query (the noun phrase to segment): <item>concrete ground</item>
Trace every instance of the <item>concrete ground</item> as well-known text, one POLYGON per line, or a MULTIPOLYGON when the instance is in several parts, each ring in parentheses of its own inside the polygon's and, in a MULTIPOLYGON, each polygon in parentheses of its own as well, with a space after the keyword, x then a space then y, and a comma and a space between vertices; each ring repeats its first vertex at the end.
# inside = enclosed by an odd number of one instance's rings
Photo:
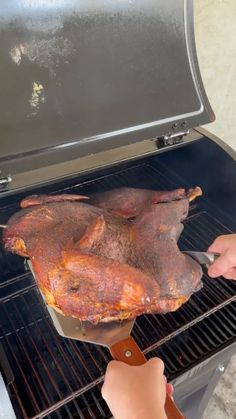
MULTIPOLYGON (((197 46, 200 67, 207 94, 216 116, 216 121, 205 127, 210 131, 220 137, 236 150, 236 0, 195 0, 195 26, 197 46)), ((219 383, 204 415, 204 419, 236 419, 236 355, 235 355, 219 383)))
POLYGON ((203 419, 236 419, 236 355, 235 355, 228 366, 226 371, 223 375, 218 384, 207 408, 204 414, 203 419))

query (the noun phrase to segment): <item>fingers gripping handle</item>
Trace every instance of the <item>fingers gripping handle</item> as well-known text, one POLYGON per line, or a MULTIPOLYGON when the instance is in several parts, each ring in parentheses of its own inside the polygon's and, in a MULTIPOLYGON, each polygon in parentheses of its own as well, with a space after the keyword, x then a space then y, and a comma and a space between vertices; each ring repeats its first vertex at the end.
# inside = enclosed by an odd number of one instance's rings
MULTIPOLYGON (((130 365, 135 366, 141 365, 147 362, 147 361, 143 353, 132 337, 126 339, 117 343, 110 347, 110 351, 113 359, 123 362, 130 365)), ((166 413, 168 419, 184 419, 184 417, 178 409, 173 400, 172 400, 168 394, 166 397, 165 409, 166 413)))

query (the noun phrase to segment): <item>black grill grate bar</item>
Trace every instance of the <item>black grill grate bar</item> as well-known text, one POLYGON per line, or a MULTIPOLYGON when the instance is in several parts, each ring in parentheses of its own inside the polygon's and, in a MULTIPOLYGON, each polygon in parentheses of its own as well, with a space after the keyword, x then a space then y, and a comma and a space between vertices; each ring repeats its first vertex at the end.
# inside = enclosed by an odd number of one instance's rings
POLYGON ((223 339, 227 339, 228 337, 231 333, 230 329, 228 328, 227 324, 224 324, 224 327, 219 326, 221 325, 215 324, 214 326, 217 332, 218 337, 223 336, 223 339))
POLYGON ((153 165, 148 164, 145 169, 145 173, 148 179, 148 186, 150 183, 154 183, 154 187, 157 183, 159 187, 167 190, 173 188, 173 189, 181 187, 186 187, 186 185, 184 181, 182 184, 182 178, 179 183, 174 180, 173 181, 173 176, 166 176, 153 165), (154 180, 154 174, 156 177, 159 180, 154 180))
MULTIPOLYGON (((66 352, 62 346, 61 342, 62 342, 58 337, 54 331, 52 325, 47 322, 46 321, 43 325, 43 330, 39 330, 40 336, 47 332, 50 336, 56 343, 56 347, 58 362, 60 358, 61 362, 62 360, 62 366, 64 362, 65 363, 70 371, 70 380, 73 381, 74 385, 78 385, 78 380, 80 384, 82 387, 85 383, 85 382, 81 380, 80 373, 81 375, 81 369, 80 371, 78 367, 77 374, 76 374, 75 370, 75 366, 76 362, 71 361, 72 357, 69 357, 66 352)), ((70 384, 65 376, 65 373, 61 370, 63 369, 59 368, 59 372, 60 372, 64 382, 67 386, 71 393, 72 390, 71 386, 70 384)), ((46 345, 48 353, 52 355, 54 359, 56 355, 56 352, 53 354, 50 348, 46 345)), ((42 340, 45 342, 45 339, 42 340)))
MULTIPOLYGON (((84 416, 82 411, 79 406, 76 400, 76 399, 71 402, 72 404, 73 402, 73 406, 75 409, 75 411, 79 413, 80 417, 80 419, 85 419, 85 416, 84 416)), ((69 411, 69 408, 68 409, 69 411)))
MULTIPOLYGON (((200 307, 198 306, 197 302, 199 298, 196 293, 194 300, 192 297, 188 302, 188 305, 191 306, 194 311, 194 313, 198 313, 195 315, 201 315, 202 311, 200 307)), ((208 308, 209 310, 209 307, 208 308)))
POLYGON ((236 325, 235 322, 235 316, 233 316, 232 312, 231 314, 231 309, 230 311, 226 305, 225 309, 226 317, 230 323, 233 328, 234 329, 236 325))
MULTIPOLYGON (((184 360, 184 364, 183 366, 192 362, 192 358, 196 359, 196 354, 194 353, 193 348, 190 348, 187 344, 183 342, 181 346, 181 360, 184 360)), ((169 347, 171 348, 169 349, 174 348, 174 352, 172 349, 172 353, 173 351, 176 355, 179 351, 179 347, 178 343, 174 342, 173 341, 173 345, 169 347)), ((179 361, 180 364, 180 358, 175 355, 179 361)))
MULTIPOLYGON (((93 382, 85 386, 81 389, 72 393, 68 396, 63 398, 58 402, 52 405, 48 408, 44 410, 42 410, 34 416, 31 416, 31 419, 38 419, 46 417, 51 414, 55 412, 58 409, 63 408, 69 403, 73 403, 76 398, 78 397, 84 400, 83 398, 85 393, 97 388, 97 386, 103 382, 104 378, 104 375, 93 382)), ((27 418, 29 416, 25 415, 26 419, 27 418)), ((19 405, 21 401, 19 399, 19 405)))
MULTIPOLYGON (((65 405, 65 410, 67 415, 67 419, 74 419, 73 416, 70 411, 68 407, 66 406, 65 405)), ((62 415, 61 418, 63 419, 62 415)))
MULTIPOLYGON (((233 335, 235 334, 236 326, 235 324, 232 324, 232 326, 231 331, 229 327, 226 328, 227 324, 226 326, 225 323, 221 321, 221 323, 219 320, 219 325, 218 327, 218 323, 214 324, 214 319, 212 319, 210 318, 208 322, 209 328, 209 333, 211 330, 212 334, 214 331, 215 338, 219 343, 222 335, 224 338, 228 338, 229 335, 233 335), (219 326, 223 326, 222 327, 219 331, 219 326)), ((231 307, 233 313, 233 310, 235 314, 235 304, 232 306, 231 307)), ((222 320, 222 317, 218 316, 219 317, 217 318, 222 320)), ((225 310, 223 310, 222 313, 225 313, 225 310)), ((235 323, 235 319, 234 317, 234 321, 235 323)))
MULTIPOLYGON (((64 364, 65 360, 67 365, 70 365, 69 361, 66 356, 65 352, 64 352, 62 347, 61 342, 58 338, 58 334, 55 333, 54 328, 50 327, 48 322, 47 321, 43 321, 39 326, 37 322, 35 322, 35 324, 37 331, 42 338, 41 338, 45 348, 46 348, 47 354, 49 354, 52 361, 52 363, 55 359, 55 355, 48 344, 46 337, 45 339, 45 335, 47 332, 49 337, 50 336, 53 340, 54 342, 56 339, 57 344, 56 346, 59 353, 64 364)), ((56 363, 58 371, 63 379, 64 383, 66 383, 71 393, 72 389, 71 386, 66 377, 59 363, 56 363)), ((48 366, 46 364, 46 370, 49 376, 51 376, 51 373, 48 366)), ((75 377, 75 381, 77 384, 77 381, 78 377, 75 377)), ((34 312, 32 312, 32 316, 34 316, 34 312)), ((33 294, 33 297, 35 297, 35 294, 33 294)), ((37 299, 35 299, 37 303, 38 303, 37 299)), ((53 383, 55 388, 56 388, 54 383, 53 383)), ((82 385, 85 383, 81 383, 82 385)), ((61 394, 60 392, 60 396, 61 398, 61 394)), ((50 365, 50 360, 49 363, 50 365)))
MULTIPOLYGON (((13 334, 18 333, 24 330, 25 328, 26 327, 22 326, 18 328, 16 327, 13 332, 13 330, 9 332, 5 332, 2 328, 1 326, 0 328, 0 332, 1 330, 0 336, 0 340, 6 337, 8 337, 12 335, 13 334)), ((39 323, 43 322, 43 319, 39 319, 32 322, 32 321, 28 323, 28 327, 32 327, 33 326, 37 323, 39 323)))
MULTIPOLYGON (((7 285, 8 286, 15 283, 15 284, 21 281, 26 278, 30 277, 32 275, 28 272, 25 273, 21 275, 14 276, 13 278, 6 280, 8 281, 2 282, 0 284, 0 288, 4 288, 7 285)), ((1 299, 0 299, 1 302, 3 300, 1 299)))
POLYGON ((184 347, 186 347, 188 352, 190 353, 190 355, 196 359, 198 359, 201 355, 202 357, 203 353, 199 345, 197 345, 197 343, 193 341, 189 346, 187 342, 184 343, 184 347))
POLYGON ((212 333, 210 329, 209 331, 208 328, 207 324, 208 323, 204 324, 204 330, 199 329, 198 333, 199 333, 201 337, 202 335, 202 339, 204 339, 204 340, 209 342, 209 344, 213 347, 215 347, 217 343, 215 340, 214 334, 212 337, 212 333), (207 340, 206 338, 207 335, 207 340))
POLYGON ((200 242, 204 241, 205 244, 209 243, 209 241, 211 242, 215 237, 221 235, 223 231, 224 234, 230 234, 232 233, 232 229, 230 229, 226 226, 219 220, 214 217, 212 216, 214 215, 209 216, 210 211, 209 210, 208 205, 208 201, 205 200, 205 206, 207 211, 203 214, 199 213, 199 216, 194 219, 194 227, 192 223, 187 223, 186 227, 186 231, 191 230, 192 230, 194 234, 197 234, 200 241, 200 242), (198 233, 199 230, 201 234, 198 233))
POLYGON ((207 283, 207 288, 208 288, 210 292, 214 292, 219 300, 219 301, 226 297, 230 297, 230 295, 227 289, 223 289, 223 288, 220 283, 218 279, 209 279, 207 283), (217 287, 216 284, 216 280, 217 282, 217 287))
MULTIPOLYGON (((212 318, 210 317, 206 323, 207 330, 207 334, 210 333, 214 336, 215 341, 217 341, 219 345, 222 341, 223 340, 227 340, 230 334, 231 336, 233 332, 234 334, 235 332, 235 325, 234 328, 230 331, 228 327, 227 329, 225 323, 220 324, 220 320, 219 322, 214 322, 214 318, 212 318), (219 326, 222 326, 221 329, 219 326)), ((218 316, 218 319, 220 319, 220 316, 218 316)), ((235 309, 235 304, 234 307, 235 309)))
MULTIPOLYGON (((176 356, 175 355, 174 359, 172 358, 173 354, 174 353, 170 347, 167 347, 165 353, 166 362, 172 373, 176 373, 178 370, 178 369, 182 367, 183 365, 180 364, 176 356)), ((148 352, 147 354, 147 358, 150 358, 150 356, 148 352)))
MULTIPOLYGON (((58 392, 58 398, 62 397, 62 395, 59 391, 56 384, 52 378, 49 370, 41 354, 38 350, 37 346, 33 338, 28 326, 26 325, 16 304, 14 304, 14 309, 17 314, 17 315, 24 325, 27 334, 27 338, 30 343, 36 354, 36 355, 40 361, 42 368, 44 368, 47 374, 48 379, 51 383, 56 391, 58 392)), ((33 375, 36 379, 40 389, 42 393, 41 394, 44 398, 47 404, 53 402, 52 398, 48 396, 48 393, 46 392, 41 380, 39 374, 38 374, 34 364, 34 360, 29 363, 31 364, 32 372, 33 375)), ((27 358, 30 358, 31 353, 30 355, 25 346, 25 353, 27 354, 27 358)), ((38 323, 36 321, 35 325, 37 329, 38 327, 38 323)), ((21 342, 21 345, 24 346, 23 342, 21 342)), ((19 336, 18 338, 20 340, 21 340, 19 336)), ((51 353, 52 357, 53 359, 53 355, 51 353)), ((44 341, 46 344, 45 340, 44 341)))
POLYGON ((222 339, 226 339, 226 335, 221 331, 220 335, 218 332, 221 330, 214 324, 211 319, 210 319, 207 324, 206 329, 207 327, 207 333, 209 333, 211 335, 215 342, 215 345, 220 345, 222 340, 222 339))
MULTIPOLYGON (((232 343, 235 339, 236 329, 236 306, 235 302, 228 307, 223 307, 221 311, 213 313, 211 317, 204 319, 202 323, 198 323, 194 325, 191 329, 185 331, 181 336, 181 340, 177 346, 177 350, 180 354, 180 361, 183 355, 182 346, 182 341, 192 346, 192 344, 199 336, 210 349, 200 357, 195 360, 193 359, 191 363, 192 366, 196 365, 204 359, 209 356, 209 353, 214 353, 218 351, 222 346, 222 342, 232 343), (220 344, 214 340, 213 342, 210 336, 212 324, 216 323, 220 323, 222 318, 219 317, 219 313, 227 315, 228 311, 231 311, 231 316, 235 312, 234 321, 234 326, 231 335, 224 340, 222 340, 220 344)), ((166 374, 168 378, 170 374, 174 378, 180 375, 180 370, 175 374, 173 370, 169 367, 167 358, 166 357, 166 348, 175 347, 177 341, 173 340, 169 342, 164 344, 160 347, 150 353, 149 356, 160 356, 166 364, 166 374)), ((186 370, 183 366, 181 373, 182 373, 186 370)), ((222 324, 223 329, 225 324, 222 324)))
MULTIPOLYGON (((201 354, 202 354, 202 352, 199 347, 200 346, 197 346, 193 341, 192 346, 192 348, 191 348, 185 343, 187 349, 190 354, 194 357, 196 357, 196 353, 194 353, 193 349, 194 347, 195 351, 201 354)), ((190 363, 190 359, 187 355, 187 352, 183 350, 182 353, 182 359, 186 358, 190 363)), ((180 345, 184 345, 183 343, 180 345)))
MULTIPOLYGON (((204 303, 202 300, 200 294, 195 296, 194 300, 198 300, 200 305, 205 305, 207 311, 208 310, 210 309, 208 308, 213 306, 213 307, 218 304, 223 300, 216 297, 219 297, 216 295, 215 297, 215 292, 208 288, 208 284, 205 280, 204 287, 204 303)), ((190 300, 186 308, 187 311, 191 312, 191 313, 193 317, 196 313, 196 306, 192 303, 194 302, 190 300), (191 308, 194 308, 194 310, 191 310, 191 308)))
MULTIPOLYGON (((60 413, 58 412, 56 412, 56 416, 57 418, 62 419, 62 417, 60 413)), ((71 419, 71 416, 68 416, 68 419, 71 419)), ((70 415, 71 415, 71 414, 70 413, 70 415)))
MULTIPOLYGON (((181 353, 181 359, 184 360, 185 360, 185 365, 191 363, 193 359, 196 359, 197 357, 192 348, 190 348, 187 344, 183 343, 182 342, 181 353)), ((174 349, 174 350, 179 352, 179 347, 174 341, 172 346, 171 344, 172 349, 173 347, 174 349)))
MULTIPOLYGON (((94 381, 95 379, 95 377, 87 366, 82 354, 81 353, 79 348, 76 344, 76 343, 71 340, 68 340, 67 345, 67 346, 70 351, 71 357, 75 356, 79 358, 78 359, 83 368, 83 371, 85 371, 90 380, 94 381)), ((77 374, 82 373, 78 370, 77 370, 77 374)))
POLYGON ((194 226, 192 221, 186 224, 185 229, 183 235, 183 240, 184 240, 188 239, 189 244, 196 243, 199 245, 199 243, 203 243, 206 247, 205 251, 209 245, 216 235, 220 234, 220 230, 217 234, 216 229, 218 224, 216 219, 212 218, 211 221, 214 222, 214 230, 212 235, 212 229, 207 233, 206 232, 207 223, 205 223, 206 216, 204 216, 204 225, 199 223, 199 220, 203 217, 200 215, 194 219, 194 226), (198 223, 198 227, 197 229, 197 225, 198 223))
POLYGON ((102 374, 103 374, 103 370, 93 354, 91 348, 92 350, 92 346, 94 350, 95 348, 93 344, 91 344, 83 343, 83 345, 86 351, 90 356, 94 364, 100 372, 102 374))
POLYGON ((15 298, 13 297, 18 297, 19 294, 28 293, 28 291, 33 289, 37 286, 35 284, 31 284, 33 285, 27 286, 27 287, 20 290, 16 291, 5 297, 0 300, 0 304, 10 300, 11 299, 15 298))
MULTIPOLYGON (((14 350, 13 349, 8 337, 6 337, 5 340, 7 346, 7 350, 6 353, 9 354, 12 359, 13 359, 19 370, 21 375, 21 380, 23 381, 25 388, 28 392, 29 395, 31 399, 30 400, 36 412, 39 412, 40 410, 39 404, 38 403, 26 377, 24 372, 23 369, 18 361, 16 351, 14 350)), ((18 344, 19 344, 18 338, 16 336, 16 340, 18 344)), ((24 348, 22 348, 23 354, 24 352, 24 348)), ((21 345, 18 346, 22 347, 21 346, 21 345)), ((17 391, 16 395, 18 393, 17 391)), ((30 360, 29 363, 30 365, 30 360)))
MULTIPOLYGON (((100 386, 99 386, 89 392, 84 393, 83 398, 81 397, 73 400, 64 406, 60 410, 61 416, 63 419, 68 417, 75 417, 78 419, 84 419, 105 418, 111 418, 111 415, 105 402, 101 397, 100 386), (65 410, 70 412, 71 416, 65 414, 65 410), (90 412, 86 407, 88 403, 90 412)), ((47 419, 54 419, 58 417, 57 415, 58 411, 51 414, 46 416, 47 419)))
POLYGON ((157 342, 151 345, 147 348, 144 350, 144 354, 146 354, 158 348, 165 343, 169 341, 184 331, 196 324, 200 322, 205 318, 209 316, 222 308, 227 304, 227 305, 231 303, 232 302, 236 301, 236 295, 234 295, 234 296, 227 300, 227 302, 224 302, 214 307, 203 314, 192 320, 187 323, 179 328, 179 329, 174 331, 157 342))
POLYGON ((103 417, 105 417, 105 413, 104 408, 103 410, 101 403, 100 405, 99 401, 96 396, 94 391, 91 391, 91 395, 94 402, 97 408, 102 416, 103 417))
POLYGON ((180 358, 177 354, 175 345, 168 347, 168 351, 167 353, 165 354, 168 362, 168 366, 172 368, 172 372, 176 371, 180 368, 182 368, 189 362, 188 357, 185 356, 180 358), (167 355, 168 352, 169 352, 170 353, 172 362, 170 364, 169 358, 167 355), (174 364, 173 362, 174 360, 174 364))
POLYGON ((146 335, 145 334, 142 330, 138 323, 136 323, 132 333, 135 339, 139 341, 140 342, 140 346, 145 347, 145 346, 147 347, 149 343, 149 342, 146 335))
MULTIPOLYGON (((50 377, 51 377, 50 373, 42 358, 40 356, 41 367, 45 368, 48 374, 48 379, 54 384, 54 388, 56 388, 58 393, 58 397, 59 401, 64 399, 61 393, 59 393, 58 388, 56 385, 56 383, 52 381, 50 377)), ((33 343, 34 349, 37 349, 32 341, 30 332, 29 331, 28 336, 30 339, 31 343, 33 343)), ((18 315, 22 320, 22 316, 20 314, 18 309, 15 309, 18 315)), ((47 349, 49 353, 53 356, 53 355, 46 342, 47 349)), ((66 378, 64 374, 62 374, 63 376, 63 381, 67 383, 68 383, 66 378)), ((40 332, 40 329, 39 332, 41 337, 41 339, 42 337, 45 344, 45 340, 43 337, 43 333, 40 332)), ((87 409, 90 410, 89 406, 86 400, 84 400, 86 405, 87 409)), ((48 411, 47 408, 42 416, 40 415, 42 417, 46 415, 48 411)), ((91 418, 95 418, 95 417, 92 411, 90 413, 91 418)), ((44 395, 45 397, 45 393, 44 390, 41 385, 41 387, 40 388, 44 395)), ((49 404, 55 403, 55 399, 53 403, 53 401, 48 399, 47 401, 51 403, 49 404)), ((39 384, 39 379, 36 373, 33 375, 37 377, 37 381, 39 384)), ((54 404, 54 409, 49 410, 51 411, 57 408, 57 404, 54 404)), ((69 385, 70 393, 72 393, 72 389, 69 385)), ((67 362, 69 360, 65 359, 63 359, 67 362)), ((23 326, 27 329, 26 325, 23 326)), ((32 362, 31 364, 32 368, 33 368, 32 362)), ((61 370, 60 368, 60 372, 62 372, 61 370)), ((55 335, 54 338, 56 337, 55 335)), ((38 410, 39 412, 39 407, 38 410)))
POLYGON ((232 295, 232 292, 236 292, 236 281, 230 281, 225 279, 221 277, 219 278, 218 278, 216 283, 220 285, 220 287, 226 289, 228 293, 228 295, 232 295))
MULTIPOLYGON (((84 360, 75 342, 73 343, 70 339, 66 339, 66 343, 65 345, 71 355, 70 359, 62 345, 62 341, 58 337, 52 324, 47 322, 43 326, 43 330, 47 330, 53 340, 57 340, 57 348, 62 358, 67 364, 71 366, 71 371, 74 372, 70 375, 74 377, 74 381, 79 380, 81 385, 84 385, 84 382, 82 382, 78 374, 82 372, 78 367, 76 375, 74 371, 76 370, 78 362, 70 362, 74 357, 74 350, 76 346, 76 351, 79 357, 79 361, 84 360), (72 351, 70 351, 72 345, 73 347, 72 351)), ((81 345, 85 347, 86 353, 90 355, 89 363, 93 362, 94 365, 98 370, 100 374, 104 373, 94 356, 90 350, 89 345, 82 343, 81 345)), ((91 373, 87 365, 83 361, 83 366, 88 375, 90 379, 94 380, 95 378, 91 373)), ((101 349, 96 347, 96 351, 97 349, 101 354, 101 349)), ((104 355, 103 357, 107 362, 108 360, 104 355)))
POLYGON ((236 292, 236 283, 225 279, 226 278, 221 277, 217 279, 217 281, 211 279, 211 283, 214 284, 215 287, 217 283, 217 288, 221 290, 223 295, 225 295, 228 297, 230 297, 232 294, 232 289, 234 292, 234 288, 236 292))
POLYGON ((208 301, 209 305, 209 307, 211 303, 217 304, 221 301, 218 297, 214 289, 213 291, 209 285, 209 282, 205 282, 205 295, 208 301))
MULTIPOLYGON (((209 296, 206 296, 206 299, 204 298, 204 300, 203 302, 202 300, 198 294, 196 293, 194 296, 194 300, 198 301, 199 305, 205 306, 204 307, 207 311, 209 308, 209 304, 212 305, 212 300, 207 297, 209 296), (206 303, 205 301, 206 300, 206 303)), ((204 292, 204 296, 205 297, 205 293, 204 292)), ((205 287, 205 282, 204 285, 205 287)), ((203 277, 204 279, 204 276, 203 277)))
POLYGON ((190 250, 194 249, 206 251, 207 249, 214 239, 213 235, 211 239, 209 235, 207 240, 205 239, 203 234, 201 230, 199 229, 196 231, 190 223, 188 223, 187 227, 184 232, 183 237, 181 237, 180 242, 181 244, 185 245, 185 250, 190 250), (204 245, 204 248, 198 249, 199 245, 200 242, 202 248, 204 245), (190 249, 187 247, 190 246, 190 249))
POLYGON ((93 411, 84 394, 82 394, 81 397, 86 407, 89 414, 92 419, 96 419, 96 418, 93 411))
MULTIPOLYGON (((155 316, 151 314, 150 315, 142 317, 142 323, 145 330, 148 330, 149 334, 152 336, 156 337, 157 333, 159 337, 164 337, 166 334, 162 327, 159 324, 155 316), (152 318, 153 316, 153 320, 152 318)), ((139 322, 137 321, 136 320, 135 326, 136 328, 136 324, 139 322)))
MULTIPOLYGON (((58 397, 60 400, 63 396, 55 380, 52 379, 52 375, 49 368, 45 362, 44 363, 44 358, 41 357, 40 353, 37 349, 36 345, 31 337, 32 335, 28 329, 27 325, 23 322, 32 343, 32 345, 36 350, 38 358, 39 357, 41 364, 43 367, 49 381, 52 385, 58 397)), ((35 326, 37 331, 41 338, 42 343, 46 349, 47 353, 50 357, 50 361, 48 362, 54 362, 55 356, 52 351, 50 346, 47 341, 45 337, 45 332, 50 329, 47 322, 44 322, 44 333, 40 330, 39 325, 36 321, 35 326), (46 325, 46 329, 45 331, 45 327, 46 325)), ((63 379, 63 381, 66 385, 71 394, 72 390, 71 386, 66 377, 61 367, 59 362, 56 363, 56 368, 63 379)), ((60 350, 62 349, 58 347, 56 348, 60 350)))
POLYGON ((222 288, 221 288, 218 283, 216 287, 215 281, 217 281, 217 278, 216 280, 212 279, 214 280, 209 280, 204 284, 205 286, 205 288, 208 294, 214 296, 214 297, 217 302, 222 301, 222 298, 228 298, 231 296, 227 293, 229 292, 222 292, 222 288))
POLYGON ((87 192, 91 185, 95 186, 96 190, 102 190, 111 189, 116 187, 120 187, 122 182, 121 180, 124 175, 125 177, 124 181, 127 186, 127 179, 132 173, 132 172, 136 173, 137 169, 139 171, 145 169, 145 173, 147 167, 149 167, 148 162, 140 162, 130 167, 118 169, 114 172, 109 174, 101 175, 94 179, 86 180, 65 188, 56 189, 52 194, 66 193, 66 191, 76 193, 77 188, 81 191, 86 188, 85 195, 89 192, 87 192))
POLYGON ((191 302, 187 304, 186 305, 182 310, 182 312, 184 316, 186 319, 186 320, 190 321, 195 318, 196 318, 196 311, 195 307, 191 304, 191 302))
POLYGON ((222 312, 223 313, 219 313, 219 319, 221 319, 224 324, 224 327, 228 333, 229 334, 231 335, 233 330, 234 330, 234 326, 231 320, 229 319, 231 318, 226 317, 226 315, 222 312))
MULTIPOLYGON (((15 350, 12 349, 12 346, 10 342, 9 341, 8 337, 6 337, 5 341, 7 345, 7 351, 6 351, 14 361, 16 365, 17 365, 21 375, 21 378, 25 387, 30 397, 30 401, 36 412, 36 413, 40 411, 40 409, 39 405, 31 388, 23 370, 17 359, 17 356, 15 350)), ((18 390, 14 393, 17 395, 18 394, 18 390)), ((19 404, 21 407, 21 402, 19 399, 19 404)))
MULTIPOLYGON (((204 223, 201 217, 197 218, 196 219, 196 226, 198 226, 201 228, 202 228, 206 235, 208 234, 212 234, 213 233, 212 229, 211 220, 208 219, 209 217, 207 212, 205 212, 204 223)), ((226 232, 224 233, 231 234, 232 232, 233 231, 219 220, 218 219, 214 226, 214 236, 215 234, 219 235, 222 234, 222 230, 223 230, 226 232)), ((208 208, 209 203, 210 202, 205 199, 205 204, 208 208)), ((208 236, 205 238, 208 239, 208 236)))
MULTIPOLYGON (((25 355, 30 364, 31 370, 32 371, 34 375, 38 385, 42 392, 45 396, 48 402, 47 393, 46 395, 44 391, 44 387, 41 385, 41 381, 38 375, 35 370, 34 364, 31 359, 30 355, 27 350, 26 347, 22 341, 20 337, 20 334, 17 333, 16 335, 18 343, 25 355)), ((32 345, 32 346, 40 359, 40 360, 43 364, 43 359, 37 349, 37 347, 27 326, 25 323, 17 306, 13 298, 12 303, 13 304, 12 309, 17 313, 17 317, 22 323, 24 327, 24 330, 26 330, 28 340, 32 345)), ((15 329, 14 323, 13 322, 11 318, 6 312, 5 307, 4 308, 5 314, 6 314, 10 324, 13 329, 15 329)))
MULTIPOLYGON (((88 412, 89 412, 90 416, 92 419, 96 419, 93 412, 90 408, 90 406, 88 402, 84 396, 82 394, 81 397, 82 401, 83 400, 88 412)), ((64 351, 63 350, 64 361, 69 364, 70 362, 64 351)), ((83 418, 84 416, 82 412, 78 406, 77 410, 80 414, 80 417, 83 418)), ((80 379, 80 375, 79 375, 81 372, 82 371, 78 372, 77 378, 80 382, 80 384, 84 385, 84 383, 82 383, 80 379)), ((57 348, 61 346, 60 343, 60 341, 57 341, 57 348)), ((95 403, 96 401, 95 397, 93 394, 92 396, 95 403)), ((101 408, 97 401, 97 408, 100 408, 101 410, 101 408)), ((71 371, 73 371, 74 366, 71 365, 71 371)), ((55 405, 55 410, 57 407, 57 405, 55 405)), ((56 338, 56 336, 53 337, 56 338)), ((103 412, 102 410, 100 411, 103 412)), ((71 379, 71 376, 70 377, 71 379)), ((72 392, 72 389, 71 390, 72 392)))
POLYGON ((196 344, 200 349, 201 347, 201 351, 203 355, 204 354, 208 352, 209 352, 210 348, 208 344, 207 346, 206 340, 201 338, 201 336, 194 331, 193 332, 194 338, 194 342, 196 342, 196 344))
MULTIPOLYGON (((74 341, 70 340, 68 340, 68 345, 67 345, 69 352, 70 350, 71 357, 75 356, 76 358, 77 356, 80 363, 80 364, 83 368, 83 370, 89 378, 91 381, 95 380, 95 378, 94 376, 88 368, 84 359, 81 353, 79 348, 74 341)), ((77 369, 78 367, 76 367, 77 372, 79 374, 82 372, 78 370, 77 369)))
POLYGON ((110 357, 108 357, 104 349, 103 347, 103 349, 98 345, 97 344, 96 348, 99 353, 99 354, 103 360, 107 363, 110 361, 110 357))
MULTIPOLYGON (((167 326, 166 319, 166 315, 162 316, 148 315, 146 315, 141 318, 146 319, 144 320, 150 324, 148 325, 152 324, 152 328, 154 336, 156 336, 156 339, 154 339, 155 341, 166 337, 170 332, 172 330, 168 324, 167 326)), ((136 328, 136 323, 137 323, 141 320, 139 319, 138 318, 135 324, 134 329, 136 328)))
MULTIPOLYGON (((186 249, 186 250, 190 250, 187 248, 189 245, 191 250, 192 248, 196 249, 199 244, 200 243, 205 246, 206 246, 204 250, 206 250, 209 245, 209 239, 208 237, 208 241, 205 239, 200 229, 196 232, 192 225, 193 224, 189 222, 187 225, 187 226, 184 231, 183 235, 180 240, 180 243, 184 245, 185 245, 186 249)), ((196 220, 193 221, 196 222, 196 220)))
POLYGON ((215 220, 214 224, 214 228, 212 228, 212 224, 208 220, 207 213, 204 217, 204 222, 202 222, 202 217, 197 217, 194 221, 194 230, 193 227, 190 223, 187 228, 187 229, 192 230, 196 236, 200 241, 205 243, 206 245, 215 238, 216 235, 220 235, 223 229, 219 226, 217 221, 215 220))

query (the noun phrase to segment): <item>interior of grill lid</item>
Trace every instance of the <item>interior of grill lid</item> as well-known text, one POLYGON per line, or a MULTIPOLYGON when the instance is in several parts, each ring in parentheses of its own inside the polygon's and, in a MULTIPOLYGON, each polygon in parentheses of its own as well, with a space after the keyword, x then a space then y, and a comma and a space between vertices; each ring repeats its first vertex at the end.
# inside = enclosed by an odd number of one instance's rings
MULTIPOLYGON (((174 123, 180 125, 176 128, 181 130, 209 122, 214 117, 203 88, 196 58, 193 28, 192 0, 138 0, 134 1, 116 0, 89 0, 53 1, 37 0, 33 1, 13 0, 1 4, 0 27, 0 51, 1 55, 0 78, 0 126, 1 156, 5 156, 40 149, 74 141, 80 143, 85 141, 98 139, 108 147, 112 137, 120 145, 172 132, 174 123)), ((99 143, 95 141, 94 152, 99 143)))

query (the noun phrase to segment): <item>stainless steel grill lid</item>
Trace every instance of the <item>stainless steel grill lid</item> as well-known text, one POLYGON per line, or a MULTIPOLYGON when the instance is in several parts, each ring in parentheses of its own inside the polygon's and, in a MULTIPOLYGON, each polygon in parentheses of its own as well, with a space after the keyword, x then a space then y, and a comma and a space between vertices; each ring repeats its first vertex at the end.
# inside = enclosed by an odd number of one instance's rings
POLYGON ((0 188, 1 196, 31 187, 92 170, 140 157, 158 151, 153 138, 174 135, 213 120, 214 116, 204 91, 198 67, 194 41, 192 0, 79 0, 49 0, 13 0, 1 2, 0 19, 0 188))
POLYGON ((121 144, 167 134, 173 131, 185 129, 209 122, 213 117, 201 80, 196 57, 193 28, 192 1, 186 0, 95 0, 73 0, 35 1, 13 0, 2 2, 0 14, 0 54, 1 58, 0 73, 0 148, 2 157, 75 142, 94 141, 94 152, 98 146, 98 140, 104 143, 107 150, 112 139, 121 144))

